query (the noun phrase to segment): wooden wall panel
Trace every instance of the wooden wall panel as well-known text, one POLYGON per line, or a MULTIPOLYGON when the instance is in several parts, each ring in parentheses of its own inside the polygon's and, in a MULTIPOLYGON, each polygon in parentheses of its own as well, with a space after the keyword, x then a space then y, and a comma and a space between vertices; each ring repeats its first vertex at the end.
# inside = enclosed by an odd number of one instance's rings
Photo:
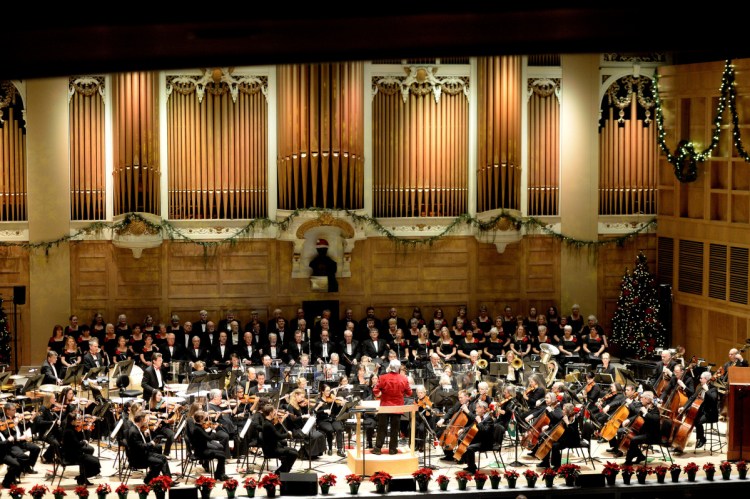
POLYGON ((29 332, 29 290, 30 276, 29 272, 30 266, 29 254, 27 250, 21 248, 0 246, 0 308, 7 314, 8 329, 12 334, 18 331, 18 353, 19 365, 27 363, 29 359, 37 360, 29 356, 30 352, 35 352, 36 346, 32 347, 29 332), (13 318, 13 306, 14 286, 26 286, 26 305, 15 305, 16 314, 13 318))

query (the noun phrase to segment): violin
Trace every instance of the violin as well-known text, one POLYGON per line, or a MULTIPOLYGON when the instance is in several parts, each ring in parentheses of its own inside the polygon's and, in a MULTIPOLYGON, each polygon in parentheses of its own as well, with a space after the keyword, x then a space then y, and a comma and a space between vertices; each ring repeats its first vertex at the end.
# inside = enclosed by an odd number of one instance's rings
POLYGON ((208 420, 206 420, 201 423, 202 427, 206 430, 215 430, 219 425, 219 423, 208 420))
POLYGON ((279 424, 285 419, 288 414, 288 412, 287 411, 277 410, 275 415, 274 418, 273 423, 274 425, 279 424))
POLYGON ((428 395, 425 395, 424 397, 417 400, 417 404, 420 408, 420 409, 426 416, 430 416, 433 404, 428 395))
POLYGON ((16 424, 13 420, 6 420, 8 419, 0 421, 0 431, 6 431, 9 429, 14 429, 16 424))

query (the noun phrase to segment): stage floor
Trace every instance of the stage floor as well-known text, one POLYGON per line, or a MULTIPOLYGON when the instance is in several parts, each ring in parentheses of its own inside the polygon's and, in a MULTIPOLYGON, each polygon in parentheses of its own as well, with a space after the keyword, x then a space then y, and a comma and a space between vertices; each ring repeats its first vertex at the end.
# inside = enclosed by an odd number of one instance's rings
MULTIPOLYGON (((330 489, 331 495, 345 495, 351 497, 344 477, 352 472, 347 465, 347 458, 325 455, 315 461, 297 460, 291 472, 298 473, 313 472, 319 475, 331 473, 337 476, 337 484, 330 489)), ((675 462, 683 466, 689 462, 694 462, 701 466, 709 461, 716 465, 719 480, 718 464, 726 458, 726 423, 718 423, 724 445, 721 452, 710 453, 708 446, 695 451, 693 434, 683 455, 673 455, 675 462)), ((570 450, 570 462, 580 465, 583 473, 600 473, 603 465, 608 461, 623 464, 624 458, 615 458, 605 451, 608 447, 608 442, 600 443, 594 441, 591 446, 592 456, 595 460, 593 468, 590 463, 584 463, 583 457, 574 450, 570 450)), ((116 447, 108 448, 104 445, 100 448, 102 468, 102 477, 90 479, 94 484, 109 483, 113 491, 121 482, 115 461, 116 447)), ((527 455, 526 449, 505 446, 500 454, 508 469, 514 468, 521 474, 528 469, 542 470, 534 467, 540 460, 527 455), (517 459, 520 465, 512 466, 517 459)), ((464 464, 440 462, 443 453, 439 446, 427 454, 427 464, 434 466, 434 478, 441 474, 451 477, 448 492, 457 492, 455 473, 463 469, 464 464)), ((227 466, 227 474, 241 482, 237 493, 238 497, 246 494, 241 484, 245 476, 259 477, 258 467, 263 460, 259 457, 250 473, 243 473, 242 462, 231 461, 227 466)), ((38 462, 36 468, 38 474, 22 476, 20 486, 28 491, 34 484, 43 483, 52 489, 48 478, 45 482, 45 475, 51 472, 52 466, 38 462)), ((493 469, 503 470, 503 466, 499 459, 495 459, 492 452, 480 454, 479 467, 486 472, 493 469)), ((71 490, 75 487, 75 476, 79 473, 76 465, 66 470, 61 486, 69 491, 68 496, 74 495, 71 490)), ((170 466, 174 474, 181 474, 181 451, 178 444, 172 452, 170 466)), ((192 472, 192 477, 181 479, 181 487, 192 486, 196 477, 204 472, 198 465, 192 472)), ((664 460, 658 447, 649 459, 649 465, 663 464, 664 460)), ((143 472, 134 472, 129 482, 131 489, 143 481, 143 472)), ((360 494, 374 492, 374 486, 365 479, 360 487, 360 494)), ((225 497, 226 493, 219 482, 212 492, 212 497, 225 497)), ((520 476, 517 489, 525 490, 525 480, 520 476)), ((420 453, 417 458, 420 466, 425 465, 424 454, 420 453)), ((399 476, 410 477, 412 470, 405 469, 399 476)), ((430 491, 438 491, 437 485, 433 481, 430 485, 430 491)), ((701 470, 698 474, 698 481, 706 480, 701 470)), ((0 467, 0 477, 5 475, 5 465, 0 467)), ((265 490, 257 490, 257 496, 265 496, 265 490)), ((471 481, 468 491, 477 491, 471 481)), ((559 477, 556 481, 561 487, 565 482, 559 477)), ((500 489, 508 489, 503 478, 500 489)), ((129 498, 134 499, 138 496, 131 490, 129 498)), ((648 482, 657 482, 653 475, 648 478, 648 482)), ((275 460, 271 461, 271 470, 275 469, 275 460)), ((89 488, 93 498, 95 485, 89 488)), ((536 488, 544 487, 540 479, 536 488)), ((117 498, 113 492, 109 499, 117 498)), ((563 463, 567 454, 564 450, 563 463)), ((484 488, 489 490, 489 482, 484 488)), ((368 450, 367 459, 371 457, 368 450)), ((402 452, 407 448, 403 445, 402 452)))

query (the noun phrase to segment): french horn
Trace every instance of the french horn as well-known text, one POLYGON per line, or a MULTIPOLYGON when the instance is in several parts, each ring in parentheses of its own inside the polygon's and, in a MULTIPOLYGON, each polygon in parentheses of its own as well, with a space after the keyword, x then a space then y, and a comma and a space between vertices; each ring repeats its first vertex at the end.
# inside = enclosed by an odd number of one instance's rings
POLYGON ((517 369, 522 369, 524 365, 523 361, 521 358, 515 357, 511 363, 511 365, 514 369, 519 370, 517 369))

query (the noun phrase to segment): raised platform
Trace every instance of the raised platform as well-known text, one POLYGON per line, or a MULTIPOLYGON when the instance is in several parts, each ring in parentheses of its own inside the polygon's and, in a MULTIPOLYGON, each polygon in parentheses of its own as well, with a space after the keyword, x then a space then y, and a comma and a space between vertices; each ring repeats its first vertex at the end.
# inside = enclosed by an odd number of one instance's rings
POLYGON ((414 454, 408 449, 399 449, 399 453, 391 456, 386 449, 383 454, 378 455, 372 454, 370 450, 366 451, 358 457, 356 449, 351 449, 347 451, 347 464, 352 473, 369 476, 378 471, 383 471, 395 476, 408 476, 419 468, 418 456, 414 454))

